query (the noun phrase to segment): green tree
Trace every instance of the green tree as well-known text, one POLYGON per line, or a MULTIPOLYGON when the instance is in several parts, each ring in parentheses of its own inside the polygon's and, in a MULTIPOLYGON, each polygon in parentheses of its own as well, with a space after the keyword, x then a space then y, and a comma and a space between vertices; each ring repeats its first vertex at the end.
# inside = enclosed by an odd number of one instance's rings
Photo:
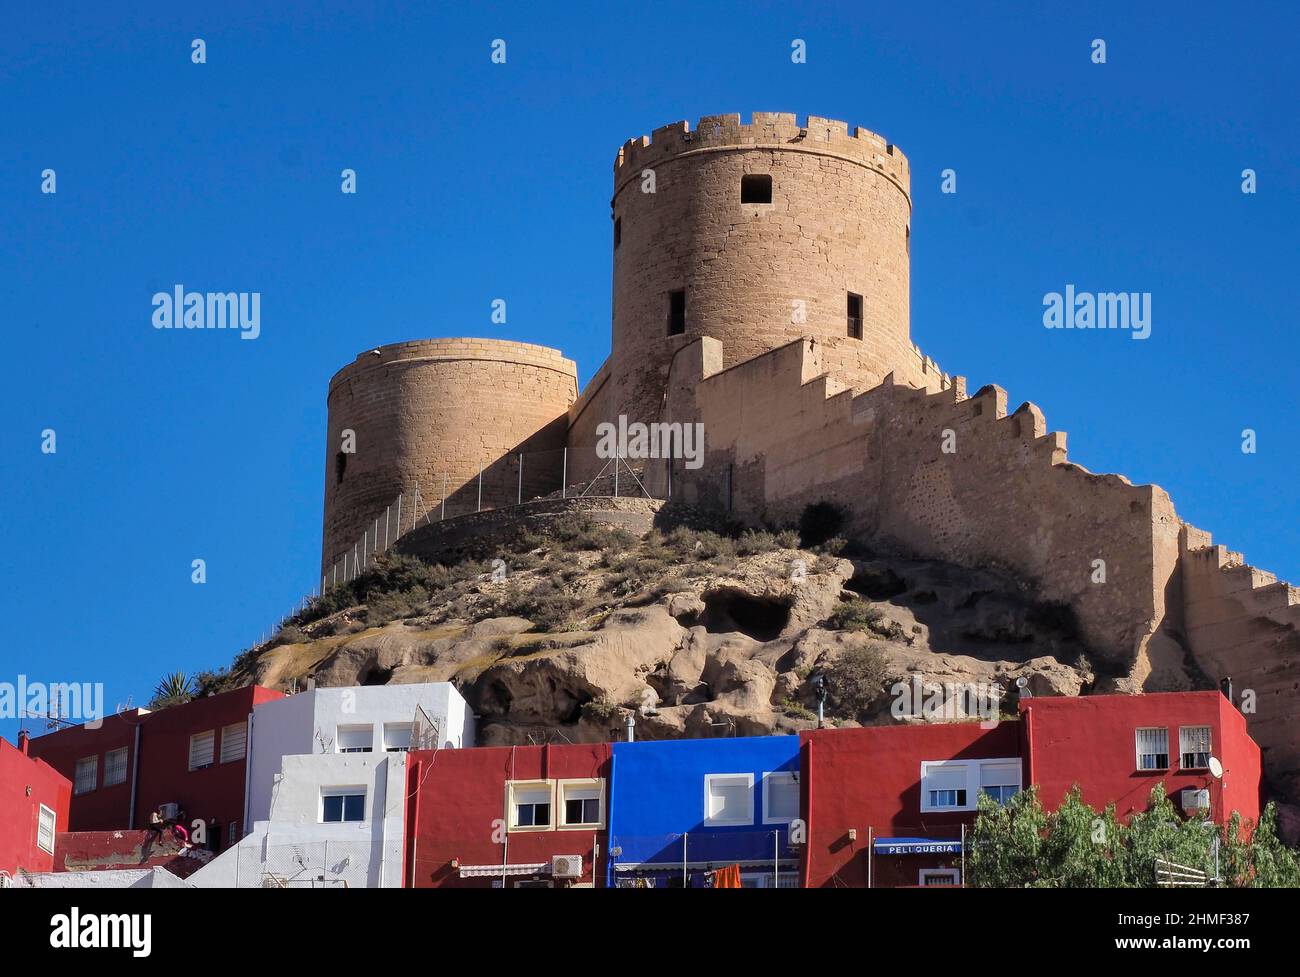
POLYGON ((1155 887, 1157 859, 1205 872, 1209 884, 1216 884, 1216 841, 1218 845, 1217 885, 1259 887, 1300 887, 1300 857, 1277 836, 1276 811, 1272 804, 1266 807, 1252 833, 1236 811, 1222 830, 1204 816, 1184 818, 1174 806, 1161 783, 1151 790, 1146 810, 1134 815, 1126 826, 1118 821, 1114 804, 1099 814, 1083 801, 1077 784, 1053 813, 1044 813, 1035 786, 1021 792, 1003 806, 981 795, 967 855, 967 883, 976 887, 1155 887))

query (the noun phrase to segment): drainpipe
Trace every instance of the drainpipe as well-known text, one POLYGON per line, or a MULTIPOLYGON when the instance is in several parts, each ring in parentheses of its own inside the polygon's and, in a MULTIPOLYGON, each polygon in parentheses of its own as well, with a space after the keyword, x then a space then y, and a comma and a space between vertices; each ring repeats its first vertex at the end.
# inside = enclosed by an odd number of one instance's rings
POLYGON ((142 722, 137 722, 134 733, 133 761, 132 766, 132 782, 129 805, 128 825, 131 829, 135 829, 135 822, 141 742, 141 734, 142 722))
MULTIPOLYGON (((251 809, 251 776, 252 760, 254 753, 254 720, 255 712, 249 711, 247 722, 246 744, 245 755, 245 771, 243 820, 240 826, 239 838, 242 838, 248 831, 251 809)), ((237 844, 239 839, 232 839, 232 844, 237 844)))
POLYGON ((626 717, 626 741, 630 743, 634 741, 634 719, 632 713, 629 712, 626 717))
POLYGON ((813 849, 813 834, 811 820, 813 799, 812 764, 813 741, 809 739, 804 744, 800 773, 805 787, 807 796, 806 805, 803 809, 804 819, 804 847, 803 872, 803 887, 808 888, 810 884, 813 849))
POLYGON ((416 852, 418 844, 418 833, 420 796, 419 787, 421 780, 422 760, 417 760, 408 776, 408 780, 416 785, 414 791, 408 790, 408 794, 413 794, 411 802, 409 835, 410 841, 409 871, 408 875, 409 885, 405 887, 415 888, 416 870, 416 852))
POLYGON ((605 888, 613 888, 614 874, 614 855, 613 850, 616 846, 615 825, 615 809, 614 805, 615 791, 615 770, 616 756, 612 748, 609 763, 608 812, 606 857, 605 888))

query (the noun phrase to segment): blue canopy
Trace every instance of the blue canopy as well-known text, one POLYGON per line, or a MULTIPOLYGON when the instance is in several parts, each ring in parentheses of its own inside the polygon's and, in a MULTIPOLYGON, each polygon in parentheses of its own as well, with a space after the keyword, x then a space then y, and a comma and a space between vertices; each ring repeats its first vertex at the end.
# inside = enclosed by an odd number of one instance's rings
POLYGON ((959 854, 962 850, 961 840, 945 839, 930 839, 913 837, 887 838, 875 838, 873 846, 875 853, 879 855, 940 854, 959 854))

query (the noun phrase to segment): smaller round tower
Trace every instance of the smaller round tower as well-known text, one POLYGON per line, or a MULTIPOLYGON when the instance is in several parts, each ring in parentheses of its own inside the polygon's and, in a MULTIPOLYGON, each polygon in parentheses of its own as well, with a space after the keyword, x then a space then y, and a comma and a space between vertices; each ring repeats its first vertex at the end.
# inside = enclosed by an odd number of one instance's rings
POLYGON ((413 492, 418 484, 426 509, 441 502, 445 478, 448 517, 477 508, 480 465, 483 469, 482 507, 489 508, 515 503, 519 490, 517 453, 525 453, 522 490, 525 499, 559 488, 567 428, 567 410, 577 396, 576 364, 556 350, 532 344, 494 340, 452 338, 396 343, 363 353, 330 380, 328 395, 328 429, 325 466, 322 572, 328 571, 401 493, 413 492))

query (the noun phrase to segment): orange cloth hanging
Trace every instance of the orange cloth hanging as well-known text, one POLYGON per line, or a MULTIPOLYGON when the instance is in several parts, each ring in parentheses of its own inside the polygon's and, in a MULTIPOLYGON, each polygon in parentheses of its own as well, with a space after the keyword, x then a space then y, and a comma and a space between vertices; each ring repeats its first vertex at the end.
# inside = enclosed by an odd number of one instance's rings
POLYGON ((733 865, 717 870, 714 874, 714 888, 742 888, 741 882, 740 869, 740 865, 733 865))

